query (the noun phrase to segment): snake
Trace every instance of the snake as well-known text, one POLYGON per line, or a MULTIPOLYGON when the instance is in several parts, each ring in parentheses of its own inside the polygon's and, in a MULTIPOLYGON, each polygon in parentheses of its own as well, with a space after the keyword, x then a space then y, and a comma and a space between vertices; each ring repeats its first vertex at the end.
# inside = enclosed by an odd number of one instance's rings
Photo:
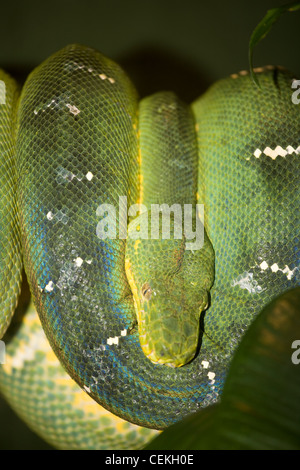
POLYGON ((159 92, 140 100, 132 81, 120 66, 94 49, 74 43, 55 53, 32 71, 22 87, 4 71, 0 72, 0 90, 1 220, 0 224, 1 267, 0 288, 2 305, 0 323, 7 358, 0 367, 0 390, 17 413, 37 432, 55 446, 67 448, 139 448, 144 442, 175 422, 219 400, 231 359, 243 335, 260 310, 279 294, 299 285, 300 119, 299 108, 293 99, 295 76, 281 67, 269 66, 254 69, 260 85, 254 83, 246 70, 215 82, 189 106, 171 91, 159 92), (22 278, 28 281, 32 302, 27 304, 27 314, 18 314, 22 278))

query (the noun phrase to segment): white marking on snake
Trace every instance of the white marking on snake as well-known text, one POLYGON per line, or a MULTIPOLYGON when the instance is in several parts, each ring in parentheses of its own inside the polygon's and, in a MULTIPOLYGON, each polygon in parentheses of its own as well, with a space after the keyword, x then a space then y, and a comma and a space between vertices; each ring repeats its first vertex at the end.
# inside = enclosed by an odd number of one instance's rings
MULTIPOLYGON (((82 181, 84 176, 82 173, 80 173, 76 175, 62 166, 59 166, 56 170, 57 175, 56 178, 56 182, 59 184, 65 184, 72 181, 75 177, 78 181, 82 181)), ((93 175, 91 172, 88 172, 86 176, 87 179, 92 179, 93 175)), ((71 153, 69 157, 72 157, 71 153)))
POLYGON ((287 265, 286 265, 284 269, 283 268, 282 272, 287 275, 288 280, 292 280, 291 279, 295 273, 295 272, 299 270, 300 269, 296 267, 292 270, 291 271, 287 265))
POLYGON ((56 103, 55 99, 52 99, 50 102, 44 105, 42 105, 38 108, 34 109, 34 114, 36 115, 40 112, 45 112, 46 108, 50 108, 53 104, 57 104, 56 103))
POLYGON ((261 293, 263 290, 261 286, 259 286, 257 281, 253 279, 253 273, 251 272, 245 272, 232 281, 231 286, 233 287, 237 285, 242 289, 246 289, 251 293, 261 293))
POLYGON ((72 113, 75 116, 80 113, 80 110, 75 106, 67 103, 66 105, 69 109, 71 114, 72 113))
POLYGON ((45 291, 49 292, 53 291, 54 287, 54 285, 53 281, 49 281, 49 282, 45 287, 45 291))
POLYGON ((286 151, 287 149, 288 154, 292 154, 293 152, 300 153, 298 152, 299 148, 299 147, 295 150, 292 146, 288 145, 290 146, 287 146, 286 151))
POLYGON ((78 256, 75 260, 75 262, 76 266, 80 267, 83 263, 83 259, 79 257, 78 256))
POLYGON ((107 339, 107 344, 111 345, 115 344, 117 345, 119 344, 119 340, 123 335, 123 337, 127 336, 127 329, 123 329, 125 330, 121 330, 120 335, 120 336, 111 337, 107 339))
POLYGON ((100 75, 99 73, 99 78, 100 76, 101 80, 107 80, 112 84, 116 83, 115 82, 115 81, 112 77, 108 77, 106 74, 102 73, 100 75))
POLYGON ((115 344, 118 345, 119 337, 117 336, 113 337, 107 339, 107 344, 111 345, 115 344))
POLYGON ((254 153, 254 156, 257 158, 259 158, 261 154, 262 153, 260 149, 257 148, 254 153))
POLYGON ((284 269, 280 269, 276 262, 271 267, 272 272, 277 273, 275 272, 280 271, 283 273, 287 275, 287 279, 290 280, 293 276, 295 272, 296 270, 297 272, 297 267, 295 267, 292 271, 286 264, 284 269))
POLYGON ((209 371, 207 374, 207 375, 209 379, 210 381, 211 379, 211 384, 215 383, 215 380, 214 379, 216 374, 213 372, 209 371))
POLYGON ((60 210, 55 214, 54 215, 52 211, 49 211, 46 216, 48 220, 52 220, 55 219, 64 224, 67 224, 69 219, 68 216, 61 211, 60 210))
POLYGON ((60 210, 58 211, 57 212, 56 216, 55 216, 58 221, 61 222, 66 225, 68 221, 69 217, 60 210))
POLYGON ((262 151, 258 148, 254 151, 253 155, 257 158, 258 158, 263 154, 269 157, 274 160, 279 156, 283 157, 283 158, 294 153, 299 154, 300 152, 300 147, 299 145, 296 149, 289 145, 285 149, 278 145, 274 150, 268 146, 262 151))
POLYGON ((72 65, 76 66, 74 68, 76 69, 87 70, 87 72, 95 76, 97 76, 101 78, 103 80, 107 80, 112 84, 116 83, 115 82, 115 79, 111 77, 109 77, 104 73, 98 74, 98 72, 94 69, 92 67, 88 67, 84 65, 81 65, 74 61, 72 65))
POLYGON ((84 384, 83 389, 89 393, 90 393, 90 388, 85 385, 84 384))
POLYGON ((94 175, 93 176, 92 172, 89 171, 86 175, 86 178, 90 181, 91 181, 94 175))
POLYGON ((207 369, 207 376, 210 382, 211 388, 213 391, 215 388, 214 384, 215 382, 215 378, 216 374, 213 371, 209 370, 209 361, 203 360, 201 363, 204 369, 207 369))
MULTIPOLYGON (((256 73, 261 73, 267 70, 273 70, 274 68, 274 66, 270 65, 263 67, 257 67, 252 70, 256 73)), ((245 76, 249 74, 249 71, 247 70, 242 70, 237 73, 234 73, 230 75, 231 78, 236 79, 240 77, 241 76, 245 76)))
POLYGON ((56 181, 58 184, 62 184, 66 182, 70 182, 71 181, 76 177, 75 174, 70 171, 66 169, 61 166, 59 166, 56 171, 57 173, 56 181))
POLYGON ((268 268, 268 264, 264 261, 259 265, 262 270, 266 270, 268 268))
POLYGON ((282 157, 286 156, 287 152, 280 146, 277 146, 273 151, 270 147, 266 147, 263 152, 266 156, 268 156, 274 160, 275 160, 277 156, 282 156, 282 157))
POLYGON ((279 269, 278 265, 276 264, 278 263, 274 263, 271 267, 272 272, 275 272, 276 273, 279 269))
POLYGON ((292 271, 286 264, 285 267, 283 269, 279 268, 278 264, 277 263, 273 263, 270 267, 266 261, 263 261, 259 266, 263 271, 269 268, 270 268, 273 273, 277 273, 279 271, 286 275, 288 280, 291 280, 294 275, 299 269, 300 268, 295 267, 292 271))

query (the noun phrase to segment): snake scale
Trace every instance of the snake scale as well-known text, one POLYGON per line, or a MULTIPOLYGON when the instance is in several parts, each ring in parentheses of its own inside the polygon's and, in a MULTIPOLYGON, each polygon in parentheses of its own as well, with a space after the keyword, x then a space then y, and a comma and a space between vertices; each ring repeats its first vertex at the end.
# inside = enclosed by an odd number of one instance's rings
POLYGON ((12 78, 2 71, 0 77, 5 90, 5 101, 0 105, 1 197, 1 323, 3 336, 18 302, 23 262, 34 303, 51 349, 31 305, 24 319, 4 335, 7 358, 0 371, 0 389, 8 401, 31 426, 52 444, 64 448, 136 448, 157 432, 148 428, 160 430, 219 399, 230 360, 242 335, 263 306, 280 293, 299 285, 300 117, 299 108, 292 100, 294 75, 276 66, 256 69, 260 87, 256 86, 244 71, 217 82, 189 107, 171 92, 161 92, 139 101, 135 88, 120 66, 93 49, 71 44, 53 55, 31 73, 21 91, 12 78), (152 225, 146 223, 149 213, 137 209, 161 204, 190 209, 190 231, 194 234, 202 227, 201 248, 190 243, 184 210, 180 223, 170 211, 171 237, 152 237, 152 225), (119 431, 128 436, 118 441, 119 431), (204 204, 204 219, 200 211, 200 204, 204 204), (175 236, 175 229, 181 230, 181 236, 175 236), (118 416, 114 425, 111 413, 118 416), (68 374, 61 368, 56 354, 68 374))

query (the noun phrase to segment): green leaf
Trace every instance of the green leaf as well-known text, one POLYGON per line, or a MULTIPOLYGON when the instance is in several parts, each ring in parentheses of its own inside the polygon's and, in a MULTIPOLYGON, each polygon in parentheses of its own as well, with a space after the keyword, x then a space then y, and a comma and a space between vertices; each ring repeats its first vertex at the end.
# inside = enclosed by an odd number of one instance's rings
POLYGON ((283 294, 266 307, 253 322, 243 338, 232 361, 220 403, 216 404, 188 417, 182 421, 170 427, 148 445, 147 449, 187 449, 191 450, 202 449, 268 449, 272 450, 287 449, 300 449, 300 286, 283 294))
POLYGON ((204 449, 202 437, 207 433, 211 434, 219 405, 215 404, 207 407, 200 412, 191 415, 179 422, 171 426, 148 444, 144 449, 151 450, 185 450, 204 449))
POLYGON ((253 32, 250 39, 249 46, 249 63, 251 77, 259 87, 259 83, 253 69, 253 50, 256 45, 268 34, 271 29, 273 25, 285 12, 290 11, 297 11, 300 7, 300 2, 299 1, 295 2, 292 2, 282 6, 268 10, 264 17, 256 27, 253 32))

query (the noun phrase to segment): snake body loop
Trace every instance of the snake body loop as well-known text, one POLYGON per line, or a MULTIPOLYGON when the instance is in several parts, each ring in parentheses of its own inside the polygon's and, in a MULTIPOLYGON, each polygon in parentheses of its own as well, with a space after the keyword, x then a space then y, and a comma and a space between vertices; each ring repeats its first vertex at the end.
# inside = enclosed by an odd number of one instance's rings
POLYGON ((200 316, 208 304, 208 295, 214 279, 214 254, 213 249, 205 232, 200 230, 203 226, 196 211, 198 174, 198 152, 194 118, 190 108, 171 93, 163 92, 151 96, 141 101, 139 109, 139 123, 140 173, 142 177, 139 203, 147 210, 129 224, 125 258, 126 271, 136 305, 141 346, 146 356, 155 363, 164 364, 174 367, 181 366, 191 361, 197 352, 199 338, 200 316), (134 237, 136 227, 140 228, 139 236, 144 226, 147 235, 146 239, 134 237), (195 240, 189 241, 187 221, 190 212, 190 227, 195 240), (160 219, 161 208, 161 237, 158 230, 160 219), (143 285, 148 288, 145 294, 143 285))
MULTIPOLYGON (((259 75, 260 88, 256 87, 247 74, 237 74, 218 82, 190 106, 186 106, 172 93, 160 93, 139 102, 136 90, 121 68, 95 50, 72 44, 53 55, 30 74, 17 101, 18 88, 3 72, 2 77, 9 91, 6 105, 0 107, 2 173, 1 215, 9 220, 1 225, 1 241, 7 252, 2 258, 10 273, 1 274, 1 297, 6 310, 3 330, 7 327, 9 313, 14 310, 19 290, 22 254, 32 296, 50 344, 71 377, 95 400, 107 409, 129 422, 161 430, 190 413, 218 400, 231 357, 243 333, 265 304, 280 293, 299 284, 299 150, 300 118, 299 109, 291 100, 293 75, 278 68, 261 69, 259 75), (152 205, 192 205, 191 225, 193 232, 204 223, 201 249, 189 247, 184 217, 179 223, 174 214, 170 218, 170 229, 182 231, 182 237, 137 239, 134 235, 142 228, 151 235, 148 213, 134 210, 127 219, 119 209, 120 200, 127 201, 128 207, 149 209, 152 205), (204 203, 204 220, 196 207, 204 203)), ((4 390, 13 366, 0 376, 0 386, 4 390)))

